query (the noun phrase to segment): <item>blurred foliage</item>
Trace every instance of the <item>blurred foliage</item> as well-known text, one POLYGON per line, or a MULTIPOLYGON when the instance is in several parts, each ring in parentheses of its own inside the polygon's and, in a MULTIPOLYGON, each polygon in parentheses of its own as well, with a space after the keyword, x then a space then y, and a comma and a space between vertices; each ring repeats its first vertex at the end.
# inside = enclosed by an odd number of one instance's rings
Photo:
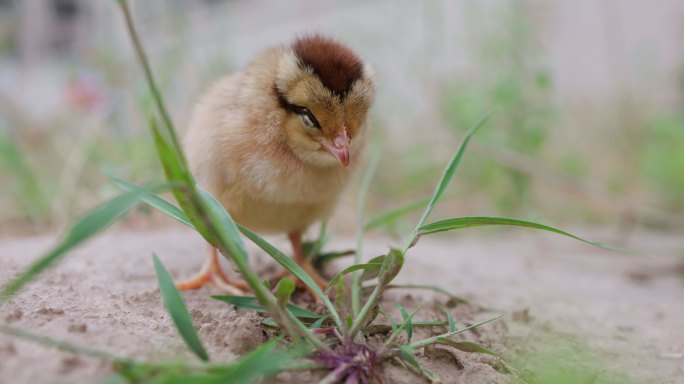
POLYGON ((47 201, 39 183, 37 176, 31 166, 27 163, 22 150, 8 133, 0 130, 0 150, 1 160, 4 167, 16 179, 16 183, 10 185, 11 199, 15 200, 23 215, 33 222, 44 218, 47 213, 47 201))
MULTIPOLYGON (((684 211, 684 115, 621 89, 595 106, 569 106, 557 99, 548 53, 541 45, 539 24, 544 3, 516 0, 496 3, 466 2, 462 35, 467 42, 449 41, 445 2, 425 3, 420 6, 423 32, 416 54, 402 58, 405 62, 393 69, 377 64, 379 91, 373 118, 373 137, 382 142, 385 155, 369 198, 369 214, 383 212, 394 204, 411 203, 428 195, 449 147, 461 137, 470 123, 493 105, 499 106, 489 126, 480 133, 473 148, 475 158, 466 160, 452 202, 444 204, 445 214, 483 212, 540 219, 610 222, 621 219, 622 212, 604 210, 552 185, 477 151, 478 147, 505 149, 571 176, 599 183, 609 192, 603 198, 614 199, 626 196, 637 202, 647 202, 674 213, 684 211), (397 72, 421 88, 416 96, 403 94, 387 82, 397 72), (417 140, 399 131, 415 126, 423 127, 417 140), (466 53, 466 68, 451 59, 453 52, 466 53), (444 148, 436 147, 432 135, 445 135, 444 148), (566 144, 564 138, 592 133, 566 144)), ((149 180, 160 168, 149 148, 152 138, 138 122, 145 119, 138 110, 149 110, 151 100, 127 54, 129 48, 101 35, 77 56, 62 55, 48 67, 63 89, 63 104, 45 116, 35 117, 8 94, 0 94, 0 118, 2 122, 0 180, 9 187, 0 192, 1 225, 10 221, 51 222, 60 228, 82 212, 84 208, 114 193, 104 182, 103 169, 131 180, 149 180), (123 89, 136 89, 134 98, 124 93, 123 89)), ((188 4, 175 9, 162 2, 148 7, 134 4, 156 44, 150 58, 174 119, 185 126, 197 96, 211 81, 237 68, 231 53, 238 43, 219 38, 204 45, 197 42, 208 37, 195 30, 188 4)), ((366 52, 392 50, 385 37, 362 25, 344 37, 366 52)), ((0 13, 0 56, 16 54, 17 19, 0 13)), ((401 219, 392 225, 393 234, 410 228, 401 219)), ((230 20, 225 13, 215 20, 230 20)), ((266 42, 254 37, 260 46, 266 42)))
MULTIPOLYGON (((469 122, 489 106, 494 105, 498 108, 492 124, 498 128, 483 131, 483 140, 512 149, 530 156, 537 157, 546 144, 549 130, 555 119, 555 110, 550 100, 552 80, 542 60, 542 53, 535 40, 526 2, 519 0, 505 3, 496 13, 498 22, 479 25, 476 29, 479 41, 475 44, 480 63, 477 74, 457 81, 446 87, 442 105, 443 115, 448 127, 461 134, 469 122)), ((517 171, 503 168, 499 165, 487 161, 474 163, 467 172, 469 192, 484 191, 503 214, 516 214, 529 211, 535 198, 532 194, 530 177, 517 171)), ((481 8, 475 8, 473 19, 479 19, 481 8)))
POLYGON ((664 200, 665 204, 676 209, 684 209, 684 116, 670 115, 661 115, 655 117, 648 125, 638 158, 641 172, 643 176, 653 187, 664 200))

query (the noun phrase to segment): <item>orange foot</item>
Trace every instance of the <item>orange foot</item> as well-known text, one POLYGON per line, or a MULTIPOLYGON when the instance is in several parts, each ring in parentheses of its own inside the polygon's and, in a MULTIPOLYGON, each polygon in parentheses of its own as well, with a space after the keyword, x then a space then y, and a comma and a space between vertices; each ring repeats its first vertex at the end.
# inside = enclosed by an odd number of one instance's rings
POLYGON ((240 295, 251 289, 245 282, 232 279, 225 275, 220 266, 217 249, 210 245, 210 252, 198 274, 188 280, 177 283, 178 290, 186 290, 197 289, 209 284, 213 284, 220 290, 228 294, 235 295, 240 295))

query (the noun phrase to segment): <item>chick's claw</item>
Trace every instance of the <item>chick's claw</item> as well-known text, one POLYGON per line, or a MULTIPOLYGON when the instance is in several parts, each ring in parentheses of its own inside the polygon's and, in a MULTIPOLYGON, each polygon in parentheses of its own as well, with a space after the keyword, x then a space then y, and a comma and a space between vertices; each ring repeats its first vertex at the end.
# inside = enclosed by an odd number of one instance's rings
POLYGON ((240 295, 251 289, 245 282, 232 279, 223 272, 219 263, 216 248, 210 246, 210 253, 206 259, 199 273, 190 279, 177 283, 178 290, 187 290, 198 289, 208 284, 212 284, 222 292, 233 295, 240 295))

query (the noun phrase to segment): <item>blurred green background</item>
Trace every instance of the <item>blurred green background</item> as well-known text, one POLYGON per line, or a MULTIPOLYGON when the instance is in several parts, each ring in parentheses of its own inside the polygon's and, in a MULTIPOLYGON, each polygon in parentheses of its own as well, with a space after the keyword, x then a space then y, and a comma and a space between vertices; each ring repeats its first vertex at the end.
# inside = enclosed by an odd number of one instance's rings
MULTIPOLYGON (((664 0, 649 3, 637 0, 381 1, 167 1, 132 1, 146 48, 178 128, 186 126, 195 101, 210 82, 245 65, 256 52, 272 44, 287 43, 298 35, 314 31, 329 34, 349 44, 375 66, 378 82, 378 98, 373 113, 373 136, 381 144, 383 159, 369 198, 369 216, 426 197, 465 130, 481 115, 496 106, 496 115, 477 136, 438 215, 508 215, 556 224, 609 226, 625 232, 638 225, 673 231, 684 227, 684 21, 684 1, 664 0)), ((60 229, 78 215, 117 191, 107 182, 106 171, 139 183, 162 178, 145 122, 150 101, 113 0, 0 0, 0 229, 5 236, 60 229)), ((354 226, 351 210, 338 210, 338 227, 354 226)), ((148 213, 142 211, 128 223, 151 222, 148 213)), ((355 193, 351 189, 344 204, 353 204, 355 193)))

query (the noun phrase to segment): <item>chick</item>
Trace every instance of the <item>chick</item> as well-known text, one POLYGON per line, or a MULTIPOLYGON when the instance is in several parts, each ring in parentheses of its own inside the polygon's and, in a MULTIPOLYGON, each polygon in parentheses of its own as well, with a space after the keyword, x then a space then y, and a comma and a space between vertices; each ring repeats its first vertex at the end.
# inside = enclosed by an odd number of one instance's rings
MULTIPOLYGON (((184 143, 191 169, 199 186, 211 192, 226 209, 236 222, 259 233, 286 233, 294 250, 294 260, 324 288, 327 284, 305 257, 302 250, 302 233, 315 222, 330 216, 354 169, 359 166, 359 160, 366 142, 368 127, 368 112, 375 95, 373 70, 349 48, 330 38, 314 35, 297 39, 291 45, 273 47, 261 53, 241 72, 225 77, 212 86, 197 105, 184 143)), ((213 248, 199 276, 179 285, 179 289, 192 289, 212 281, 227 291, 232 286, 244 291, 244 283, 230 279, 220 270, 216 252, 213 248)))

